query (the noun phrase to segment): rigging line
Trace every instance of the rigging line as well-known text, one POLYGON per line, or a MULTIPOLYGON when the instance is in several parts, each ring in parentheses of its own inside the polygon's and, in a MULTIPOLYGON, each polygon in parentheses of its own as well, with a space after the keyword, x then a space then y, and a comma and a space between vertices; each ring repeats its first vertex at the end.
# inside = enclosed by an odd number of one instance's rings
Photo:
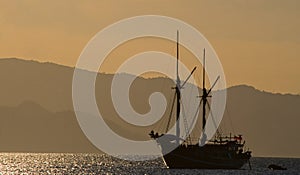
MULTIPOLYGON (((165 76, 161 78, 163 78, 163 79, 160 89, 161 91, 159 92, 163 92, 165 86, 168 80, 169 81, 170 79, 171 83, 174 83, 174 80, 171 78, 167 76, 165 76)), ((168 121, 166 131, 167 133, 172 117, 172 116, 174 105, 176 94, 175 92, 172 105, 169 118, 168 121)), ((168 61, 168 63, 166 67, 166 72, 169 72, 171 68, 171 65, 170 67, 172 61, 170 61, 172 60, 168 61)), ((179 53, 177 53, 178 47, 178 41, 177 44, 173 50, 175 54, 175 55, 179 53)), ((157 127, 162 128, 161 125, 165 122, 161 122, 159 126, 157 127)), ((169 104, 170 104, 172 99, 170 96, 170 99, 169 104)), ((177 30, 177 34, 178 36, 178 32, 177 30)), ((175 81, 175 85, 176 87, 176 83, 175 81)), ((175 79, 177 78, 176 76, 175 79)))
MULTIPOLYGON (((201 122, 198 120, 200 112, 201 102, 202 104, 202 97, 199 104, 199 105, 197 110, 198 110, 198 115, 197 114, 197 112, 196 112, 195 116, 197 116, 198 116, 196 122, 196 126, 195 127, 197 131, 197 132, 201 133, 202 131, 203 130, 199 127, 198 127, 197 123, 201 122)), ((198 84, 199 83, 195 83, 197 84, 195 85, 199 94, 200 94, 204 91, 203 90, 198 84)), ((196 78, 196 82, 198 82, 201 83, 200 76, 195 76, 196 78)), ((199 126, 201 126, 200 123, 199 126)))
POLYGON ((184 106, 182 102, 182 100, 180 100, 180 101, 182 105, 181 104, 182 108, 182 114, 184 122, 185 131, 186 133, 185 134, 185 138, 188 138, 186 139, 188 143, 191 143, 191 138, 189 134, 188 125, 188 124, 185 111, 184 106))
MULTIPOLYGON (((172 101, 172 95, 170 92, 169 99, 169 103, 167 104, 171 104, 171 100, 172 102, 172 107, 171 105, 169 116, 167 120, 167 127, 165 128, 166 125, 164 125, 162 128, 162 124, 165 124, 165 121, 164 119, 163 122, 160 123, 159 128, 163 130, 165 129, 166 134, 167 133, 169 129, 172 118, 175 102, 176 97, 176 93, 175 91, 174 96, 172 101)), ((165 77, 164 75, 163 80, 163 81, 160 89, 162 93, 164 89, 164 88, 167 83, 167 81, 170 81, 173 86, 174 81, 177 81, 172 79, 172 77, 166 76, 165 77)), ((168 63, 166 67, 166 72, 169 72, 171 68, 170 67, 170 66, 172 62, 171 60, 169 61, 168 62, 168 63)), ((177 49, 176 51, 176 46, 174 50, 173 50, 175 53, 176 55, 177 49)), ((176 82, 175 82, 174 86, 176 86, 176 82)), ((176 77, 174 78, 176 79, 176 77)), ((171 87, 173 87, 172 85, 171 87)))
MULTIPOLYGON (((164 92, 166 85, 167 81, 171 81, 169 82, 174 83, 174 80, 168 76, 164 74, 163 75, 162 77, 159 77, 163 80, 160 87, 160 92, 164 92)), ((167 68, 165 69, 167 73, 170 72, 172 63, 172 60, 169 60, 169 58, 167 64, 163 64, 165 65, 163 66, 167 68)))
MULTIPOLYGON (((192 84, 191 83, 192 88, 191 86, 189 93, 189 97, 192 97, 192 94, 195 87, 198 91, 198 87, 196 85, 192 84)), ((189 107, 192 101, 192 98, 189 98, 188 105, 189 107)))
MULTIPOLYGON (((161 76, 163 77, 157 77, 160 78, 162 81, 162 83, 160 83, 161 85, 159 89, 160 91, 164 96, 169 96, 169 103, 167 104, 171 104, 172 99, 172 95, 170 93, 170 96, 169 95, 165 93, 165 87, 167 87, 166 85, 169 80, 171 83, 175 83, 174 82, 170 77, 166 76, 161 76)), ((163 130, 165 125, 163 124, 165 124, 165 120, 162 119, 158 126, 158 127, 159 130, 163 130)), ((169 72, 171 63, 170 60, 166 67, 167 72, 169 72)), ((168 127, 170 122, 169 120, 171 120, 172 119, 168 119, 168 125, 168 127)), ((167 133, 168 129, 167 127, 166 131, 167 133)), ((168 105, 167 107, 166 111, 168 109, 168 105)), ((172 111, 174 109, 171 109, 171 113, 172 111)))
MULTIPOLYGON (((193 88, 194 89, 198 87, 193 84, 191 84, 192 87, 188 89, 190 89, 189 92, 189 96, 187 97, 192 97, 193 92, 193 88)), ((194 98, 188 98, 187 106, 193 106, 191 105, 192 101, 192 99, 194 98)), ((191 131, 191 129, 193 125, 193 124, 195 121, 195 115, 190 126, 188 130, 191 131)), ((196 115, 198 111, 198 108, 195 114, 196 115)), ((192 135, 192 132, 191 133, 192 135)))
POLYGON ((175 103, 176 96, 176 92, 175 91, 173 98, 172 104, 169 117, 166 129, 166 134, 168 132, 169 128, 170 122, 172 118, 173 111, 175 103))
MULTIPOLYGON (((152 128, 153 129, 159 129, 157 130, 161 132, 164 131, 166 124, 165 126, 166 118, 165 120, 164 113, 163 115, 159 121, 158 120, 157 124, 154 124, 152 128)), ((169 98, 166 109, 167 112, 168 108, 168 104, 170 104, 172 99, 173 98, 169 98)))
MULTIPOLYGON (((196 123, 196 119, 198 119, 197 115, 198 116, 199 115, 199 111, 202 101, 202 99, 201 99, 196 111, 193 118, 192 122, 190 126, 189 131, 193 128, 192 127, 194 124, 194 122, 196 126, 196 124, 195 121, 196 123)), ((200 130, 199 131, 201 130, 198 128, 196 128, 200 130)))
MULTIPOLYGON (((199 112, 202 101, 202 99, 201 99, 196 111, 194 115, 193 121, 192 120, 191 127, 193 126, 193 123, 195 123, 196 119, 198 119, 197 115, 198 116, 199 116, 199 112)), ((190 127, 189 131, 191 129, 190 127)))
POLYGON ((157 126, 154 125, 152 129, 158 129, 158 131, 162 131, 161 130, 163 127, 162 126, 164 123, 163 119, 161 122, 159 122, 157 126))
MULTIPOLYGON (((161 119, 161 123, 160 121, 157 127, 159 127, 156 129, 160 129, 158 130, 162 132, 165 128, 166 124, 165 126, 166 119, 161 119)), ((172 100, 172 98, 169 98, 169 100, 168 104, 171 104, 172 100)), ((166 110, 168 110, 168 105, 167 108, 166 110)))
POLYGON ((220 131, 222 134, 222 129, 220 128, 221 129, 218 128, 214 119, 214 117, 209 103, 207 101, 207 105, 209 109, 209 113, 211 113, 212 120, 214 125, 217 130, 217 134, 220 135, 220 131))
MULTIPOLYGON (((197 119, 195 122, 196 122, 195 124, 196 126, 195 126, 197 133, 198 131, 200 135, 202 131, 203 130, 199 127, 198 126, 201 126, 200 122, 199 124, 200 120, 198 120, 200 112, 201 102, 202 104, 202 97, 199 104, 199 106, 197 108, 197 112, 195 113, 194 120, 197 119), (200 125, 197 125, 198 124, 200 125)), ((201 87, 196 83, 196 84, 195 86, 198 92, 199 94, 200 92, 198 91, 201 91, 201 94, 203 92, 201 87)), ((200 78, 198 77, 200 76, 195 76, 196 78, 196 82, 201 82, 200 78)))
MULTIPOLYGON (((198 117, 196 121, 196 127, 195 125, 196 131, 195 135, 196 134, 198 135, 196 135, 198 139, 199 139, 202 132, 202 129, 201 124, 199 118, 199 114, 198 113, 198 117)), ((200 107, 199 105, 199 109, 200 111, 200 107)))
POLYGON ((235 135, 235 131, 233 126, 231 117, 229 113, 229 108, 228 110, 226 106, 225 108, 225 112, 226 112, 230 122, 230 126, 232 130, 234 135, 235 135))

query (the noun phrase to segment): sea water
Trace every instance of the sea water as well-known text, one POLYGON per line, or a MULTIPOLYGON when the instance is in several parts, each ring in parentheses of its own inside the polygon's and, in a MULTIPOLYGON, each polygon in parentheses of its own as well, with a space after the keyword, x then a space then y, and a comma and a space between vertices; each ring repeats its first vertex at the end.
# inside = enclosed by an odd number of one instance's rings
POLYGON ((300 174, 300 158, 256 158, 258 157, 251 158, 251 162, 252 170, 249 169, 249 165, 247 164, 239 170, 212 170, 190 169, 168 169, 164 164, 162 159, 160 158, 148 161, 127 161, 102 154, 76 154, 54 153, 0 153, 0 174, 102 174, 106 175, 115 174, 125 174, 158 175, 163 174, 170 175, 193 174, 197 175, 202 174, 273 174, 300 174), (269 164, 276 164, 287 168, 287 170, 271 170, 267 168, 269 164))

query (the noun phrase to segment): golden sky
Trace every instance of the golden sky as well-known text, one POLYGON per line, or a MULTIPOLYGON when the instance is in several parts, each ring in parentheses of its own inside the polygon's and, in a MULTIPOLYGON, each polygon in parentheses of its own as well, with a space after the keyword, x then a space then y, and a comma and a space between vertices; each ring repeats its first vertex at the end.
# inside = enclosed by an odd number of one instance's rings
POLYGON ((109 0, 79 1, 75 0, 63 1, 47 1, 33 0, 21 1, 13 0, 9 1, 0 0, 0 58, 16 57, 26 59, 52 62, 70 66, 74 66, 83 48, 94 35, 106 26, 125 18, 140 15, 162 15, 180 19, 195 27, 210 41, 217 53, 223 65, 228 86, 243 84, 251 85, 259 89, 274 92, 300 94, 300 0, 294 0, 192 0, 188 1, 178 0, 109 0))

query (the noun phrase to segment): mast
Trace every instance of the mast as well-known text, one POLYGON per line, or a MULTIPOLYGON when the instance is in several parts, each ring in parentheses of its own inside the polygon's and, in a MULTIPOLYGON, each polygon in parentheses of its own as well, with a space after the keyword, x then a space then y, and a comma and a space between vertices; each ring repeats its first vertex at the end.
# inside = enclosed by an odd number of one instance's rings
POLYGON ((176 65, 176 82, 178 86, 179 74, 178 66, 179 62, 179 32, 177 29, 177 40, 176 55, 177 60, 176 65))
POLYGON ((204 47, 203 56, 203 88, 202 86, 203 93, 202 97, 203 103, 203 107, 202 122, 202 130, 204 130, 206 122, 205 113, 206 115, 206 111, 207 95, 208 97, 207 91, 205 87, 205 49, 204 47))
POLYGON ((176 66, 176 88, 175 86, 176 93, 175 91, 176 99, 176 139, 176 144, 179 145, 180 135, 180 121, 181 103, 181 88, 185 85, 192 75, 196 69, 198 67, 194 67, 190 74, 186 79, 182 85, 181 84, 180 78, 179 75, 179 32, 177 29, 177 44, 176 55, 177 59, 176 66))
POLYGON ((203 114, 202 112, 202 131, 204 131, 206 123, 206 106, 208 103, 208 109, 211 110, 210 107, 210 106, 207 100, 208 97, 212 97, 212 95, 210 95, 212 91, 212 89, 213 89, 220 78, 220 76, 218 76, 214 83, 212 85, 208 90, 205 88, 205 68, 206 70, 205 63, 205 49, 204 47, 203 54, 203 85, 202 89, 203 93, 201 97, 201 100, 200 105, 202 101, 203 102, 202 107, 203 107, 202 110, 203 114))
POLYGON ((177 137, 176 141, 176 145, 179 145, 180 131, 180 109, 181 111, 180 104, 181 95, 180 88, 180 80, 178 72, 179 72, 178 68, 179 60, 179 32, 177 29, 177 47, 176 51, 177 55, 176 53, 177 58, 176 71, 176 89, 175 87, 176 91, 176 101, 177 105, 175 106, 177 106, 176 111, 176 137, 177 137))
POLYGON ((201 88, 205 88, 205 49, 204 47, 203 54, 203 87, 201 88))

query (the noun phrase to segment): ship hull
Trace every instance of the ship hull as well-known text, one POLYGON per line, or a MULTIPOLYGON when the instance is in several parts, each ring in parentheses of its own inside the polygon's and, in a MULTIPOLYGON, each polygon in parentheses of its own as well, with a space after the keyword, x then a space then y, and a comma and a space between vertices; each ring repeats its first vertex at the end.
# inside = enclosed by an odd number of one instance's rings
POLYGON ((240 169, 244 164, 248 163, 251 156, 244 153, 237 154, 236 152, 230 152, 225 150, 225 147, 221 146, 216 146, 206 145, 203 147, 196 146, 192 147, 188 147, 181 146, 177 148, 171 152, 163 156, 165 163, 169 168, 176 169, 187 169, 185 168, 192 169, 240 169))

